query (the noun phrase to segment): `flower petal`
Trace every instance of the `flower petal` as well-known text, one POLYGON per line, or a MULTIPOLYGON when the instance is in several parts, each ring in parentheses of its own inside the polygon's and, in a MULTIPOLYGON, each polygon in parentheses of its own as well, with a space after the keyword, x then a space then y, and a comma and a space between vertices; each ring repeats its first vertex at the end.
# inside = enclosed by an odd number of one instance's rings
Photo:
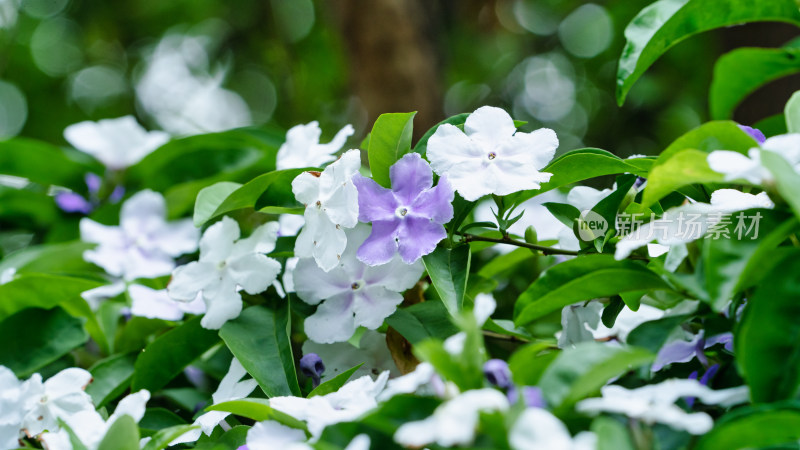
POLYGON ((392 190, 380 186, 373 180, 357 174, 353 177, 353 182, 358 191, 358 200, 359 220, 366 223, 374 221, 391 220, 395 219, 395 215, 396 211, 399 206, 392 190))
POLYGON ((281 266, 279 262, 260 253, 251 253, 232 260, 227 266, 227 272, 230 277, 249 294, 256 294, 265 291, 272 283, 280 272, 281 266))
POLYGON ((450 221, 453 217, 453 208, 452 203, 455 197, 455 193, 446 176, 442 176, 436 186, 419 194, 411 205, 411 210, 410 215, 416 217, 432 219, 435 223, 444 224, 450 221))
POLYGON ((312 175, 310 172, 303 172, 292 180, 292 191, 299 202, 309 206, 314 204, 318 199, 320 195, 320 183, 319 176, 312 175))
POLYGON ((501 141, 509 138, 515 133, 516 129, 512 118, 506 111, 500 108, 489 106, 484 106, 479 108, 469 115, 465 122, 464 129, 466 133, 470 138, 478 141, 485 145, 495 145, 500 143, 501 141))
POLYGON ((183 317, 184 313, 179 307, 179 303, 171 299, 166 290, 155 290, 145 286, 134 284, 129 287, 128 290, 132 301, 131 312, 134 316, 138 316, 156 319, 170 320, 174 321, 179 320, 183 317))
POLYGON ((519 132, 509 139, 503 141, 498 150, 499 155, 497 159, 513 159, 524 165, 528 169, 534 169, 539 170, 546 166, 552 159, 559 144, 559 141, 556 134, 553 130, 546 128, 541 128, 529 133, 523 133, 519 132))
POLYGON ((207 288, 218 282, 220 277, 219 273, 215 265, 208 263, 195 261, 179 267, 173 271, 172 278, 166 289, 170 297, 178 301, 189 302, 195 299, 199 291, 207 288))
POLYGON ((206 304, 206 314, 201 320, 201 326, 207 329, 219 329, 229 320, 235 319, 241 312, 243 306, 241 296, 236 290, 236 283, 231 279, 227 277, 222 277, 224 278, 211 289, 204 289, 203 293, 203 297, 206 304))
POLYGON ((403 260, 407 264, 411 264, 433 251, 438 243, 447 236, 444 226, 438 223, 433 222, 425 218, 413 217, 407 217, 404 222, 399 228, 398 236, 399 240, 398 244, 399 252, 403 260))
POLYGON ((227 216, 223 216, 222 220, 211 225, 204 233, 200 241, 200 261, 215 263, 219 263, 225 261, 231 253, 234 243, 240 236, 240 229, 236 221, 227 216))
POLYGON ((454 167, 465 162, 475 161, 479 165, 482 158, 486 156, 484 150, 477 145, 462 131, 458 128, 450 124, 444 124, 439 126, 429 140, 426 155, 431 164, 432 169, 438 174, 452 176, 451 172, 454 167))
POLYGON ((277 239, 277 234, 279 226, 278 222, 269 222, 260 226, 254 230, 249 237, 240 240, 235 243, 230 254, 230 258, 236 258, 251 253, 269 253, 274 250, 277 239))
POLYGON ((388 290, 381 286, 368 286, 356 292, 354 296, 353 309, 355 324, 373 330, 381 326, 386 318, 395 312, 396 308, 403 300, 403 296, 396 292, 388 290))
POLYGON ((397 240, 400 222, 399 218, 391 221, 374 221, 370 235, 361 245, 357 251, 357 259, 371 266, 388 263, 394 255, 398 247, 397 240))
POLYGON ((293 273, 293 277, 296 281, 294 287, 298 296, 306 303, 314 305, 325 299, 351 290, 352 279, 342 269, 337 267, 328 272, 323 271, 312 258, 303 258, 298 261, 293 273))
POLYGON ((353 296, 352 292, 346 292, 327 299, 318 307, 315 313, 310 316, 305 320, 304 327, 306 333, 311 340, 320 343, 329 343, 346 341, 352 336, 356 328, 353 315, 353 296))
POLYGON ((412 204, 419 194, 426 190, 431 188, 433 184, 432 170, 429 164, 417 153, 412 152, 405 155, 396 162, 390 168, 390 175, 392 191, 399 202, 406 206, 412 204))

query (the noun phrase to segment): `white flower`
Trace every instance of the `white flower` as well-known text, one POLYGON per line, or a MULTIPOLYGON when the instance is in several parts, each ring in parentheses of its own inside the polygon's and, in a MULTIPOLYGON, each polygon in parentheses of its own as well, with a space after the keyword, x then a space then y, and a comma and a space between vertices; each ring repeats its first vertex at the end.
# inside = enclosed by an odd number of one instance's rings
POLYGON ((345 143, 348 137, 354 133, 353 127, 349 124, 342 128, 328 144, 319 144, 321 132, 318 122, 314 121, 304 125, 297 125, 288 130, 285 143, 281 145, 277 155, 277 169, 281 170, 294 168, 315 167, 321 167, 325 164, 337 159, 333 154, 340 150, 345 143))
POLYGON ((645 304, 640 305, 639 309, 635 312, 625 305, 619 313, 612 328, 606 327, 600 320, 604 305, 597 301, 591 301, 587 303, 580 303, 564 307, 561 318, 562 330, 558 336, 558 348, 565 348, 581 342, 592 340, 607 340, 612 337, 622 342, 626 342, 628 334, 634 329, 643 323, 659 319, 665 315, 665 311, 645 304))
POLYGON ((591 432, 580 432, 573 438, 563 423, 547 410, 539 408, 527 408, 514 423, 509 434, 509 445, 515 450, 538 450, 542 449, 553 450, 595 450, 598 436, 591 432))
MULTIPOLYGON (((212 401, 214 405, 229 401, 242 399, 248 396, 257 386, 257 381, 253 379, 241 380, 248 374, 239 361, 234 357, 231 362, 229 370, 223 378, 214 394, 212 394, 212 401)), ((197 441, 203 433, 210 436, 216 426, 231 414, 230 413, 221 411, 209 411, 198 417, 193 423, 201 428, 191 430, 185 433, 171 442, 170 445, 175 445, 179 443, 185 443, 197 441)))
MULTIPOLYGON (((287 426, 275 421, 269 420, 257 423, 247 432, 246 446, 248 450, 310 450, 314 448, 309 444, 304 431, 287 426)), ((369 436, 365 434, 359 434, 346 446, 344 450, 369 450, 371 442, 369 436)))
POLYGON ((642 225, 623 237, 616 245, 615 259, 619 260, 627 258, 633 251, 654 240, 663 245, 674 246, 691 242, 703 237, 709 229, 721 221, 725 215, 754 208, 772 209, 774 205, 765 192, 755 195, 738 191, 734 189, 719 189, 712 194, 710 204, 702 203, 695 203, 679 206, 665 211, 661 218, 642 225))
MULTIPOLYGON (((472 312, 478 326, 481 328, 494 312, 496 308, 496 301, 492 295, 483 293, 479 293, 475 298, 472 312)), ((445 350, 452 355, 460 355, 463 351, 467 336, 465 332, 461 331, 447 338, 443 344, 445 350)))
POLYGON ((200 241, 200 256, 199 261, 189 263, 176 269, 168 286, 168 293, 173 299, 186 302, 193 301, 200 291, 206 306, 206 313, 201 322, 202 327, 209 329, 219 329, 226 322, 239 316, 242 309, 242 300, 238 288, 250 294, 257 294, 267 289, 276 278, 281 268, 280 263, 265 255, 275 248, 278 224, 272 221, 257 228, 248 238, 240 239, 240 230, 236 221, 226 216, 222 220, 207 228, 200 241))
POLYGON ((389 372, 383 372, 374 382, 370 376, 365 376, 346 383, 337 391, 326 395, 307 398, 289 396, 283 397, 274 397, 269 400, 270 407, 307 423, 308 429, 312 436, 312 441, 318 439, 325 427, 336 423, 352 421, 377 407, 377 402, 376 398, 385 386, 389 376, 389 372))
POLYGON ((361 224, 347 232, 347 244, 337 265, 327 272, 319 268, 311 258, 301 258, 294 272, 294 281, 297 294, 304 302, 314 305, 321 303, 316 312, 305 320, 305 332, 311 340, 321 343, 328 343, 344 341, 350 338, 358 326, 375 329, 382 325, 385 318, 392 314, 403 299, 402 292, 414 286, 424 271, 421 261, 407 266, 397 254, 389 263, 377 266, 366 265, 357 259, 356 250, 371 232, 369 226, 361 224))
POLYGON ((111 284, 101 286, 82 292, 81 297, 86 300, 92 310, 96 311, 103 301, 116 297, 126 291, 127 287, 126 283, 122 281, 117 281, 111 284))
POLYGON ((378 374, 386 370, 390 371, 390 376, 399 376, 400 373, 395 364, 386 342, 386 335, 367 329, 361 336, 357 347, 348 342, 338 342, 330 344, 323 344, 308 340, 302 346, 303 354, 315 353, 321 358, 325 366, 323 381, 330 379, 359 364, 364 364, 350 376, 356 378, 366 375, 378 374))
POLYGON ((420 421, 409 422, 400 426, 394 434, 394 438, 397 443, 409 447, 421 447, 434 442, 444 447, 460 445, 467 446, 474 440, 476 427, 479 420, 479 412, 484 411, 506 411, 509 407, 509 401, 503 393, 494 389, 485 388, 465 392, 437 407, 432 416, 420 421))
POLYGON ((173 259, 182 254, 194 252, 197 248, 198 231, 189 219, 166 223, 166 207, 163 195, 149 190, 145 190, 137 193, 125 202, 122 207, 119 226, 106 226, 84 217, 80 223, 81 240, 98 244, 94 249, 85 251, 83 255, 84 259, 101 267, 110 275, 129 281, 138 278, 151 278, 169 274, 175 266, 173 259))
POLYGON ((175 321, 182 319, 185 313, 199 315, 205 312, 206 308, 201 295, 198 295, 192 302, 174 301, 168 294, 167 289, 157 290, 141 285, 136 284, 128 286, 128 292, 132 301, 131 310, 131 314, 135 316, 175 321))
POLYGON ((539 172, 552 158, 558 145, 558 140, 554 131, 544 128, 528 133, 517 132, 512 119, 505 111, 499 108, 485 106, 478 109, 467 118, 463 132, 454 125, 446 124, 439 126, 428 142, 427 155, 433 169, 438 175, 446 175, 449 182, 464 199, 473 201, 487 194, 506 195, 523 190, 540 189, 540 183, 549 181, 552 174, 539 172))
MULTIPOLYGON (((128 395, 119 402, 113 414, 106 421, 95 409, 81 411, 64 419, 66 423, 75 434, 80 442, 89 450, 97 449, 108 431, 116 420, 126 415, 132 418, 138 423, 144 415, 146 404, 150 397, 150 393, 146 390, 142 390, 136 393, 128 395)), ((72 450, 73 448, 68 432, 63 428, 56 431, 51 431, 42 434, 41 438, 48 450, 72 450)))
POLYGON ((92 375, 88 371, 77 368, 68 368, 58 373, 42 383, 42 379, 39 374, 35 374, 26 382, 28 391, 23 428, 29 436, 35 436, 46 430, 54 430, 58 428, 58 419, 66 420, 70 417, 82 411, 95 411, 90 397, 84 390, 92 379, 92 375))
POLYGON ((761 151, 769 151, 780 154, 796 171, 800 172, 800 134, 787 134, 771 137, 761 144, 761 148, 753 148, 749 150, 747 156, 737 152, 724 150, 713 151, 708 155, 707 160, 710 168, 716 172, 724 174, 725 181, 743 181, 756 185, 762 185, 773 181, 773 175, 761 163, 761 151))
POLYGON ((432 365, 427 362, 422 362, 416 366, 414 370, 404 375, 389 380, 386 387, 378 397, 379 401, 385 401, 397 395, 414 393, 421 394, 434 393, 436 390, 436 384, 441 384, 441 380, 436 373, 432 365))
POLYGON ((357 173, 361 165, 361 156, 359 150, 349 150, 337 161, 331 164, 321 173, 304 172, 293 180, 292 189, 297 200, 307 206, 304 215, 305 225, 298 236, 295 245, 295 257, 313 257, 323 270, 328 271, 336 267, 347 244, 347 238, 343 228, 353 228, 358 222, 358 192, 352 181, 353 175, 357 173))
POLYGON ((746 386, 714 391, 696 380, 686 379, 670 379, 654 385, 648 385, 631 390, 615 385, 608 385, 601 388, 602 397, 582 400, 575 407, 580 412, 595 414, 602 412, 618 413, 651 424, 659 422, 678 430, 684 430, 693 434, 704 434, 713 427, 713 419, 707 414, 702 412, 688 413, 674 403, 682 397, 696 397, 703 403, 710 405, 718 404, 724 407, 748 401, 749 392, 746 386))
POLYGON ((135 118, 130 115, 115 119, 107 119, 96 122, 87 121, 71 125, 65 129, 64 134, 67 141, 75 148, 92 156, 111 170, 122 170, 137 163, 150 153, 169 141, 170 137, 167 133, 156 131, 148 132, 138 124, 135 118))
POLYGON ((0 366, 0 449, 17 448, 24 412, 25 404, 27 400, 26 384, 19 381, 11 370, 4 366, 0 366))

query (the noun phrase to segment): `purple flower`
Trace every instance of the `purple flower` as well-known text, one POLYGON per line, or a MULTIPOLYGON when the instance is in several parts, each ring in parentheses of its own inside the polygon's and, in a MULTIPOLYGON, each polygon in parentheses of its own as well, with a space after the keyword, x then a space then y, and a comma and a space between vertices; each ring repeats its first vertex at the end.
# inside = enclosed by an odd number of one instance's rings
POLYGON ((74 192, 60 192, 55 196, 55 200, 58 207, 64 211, 70 213, 80 213, 86 215, 90 213, 94 208, 94 206, 82 196, 74 192))
POLYGON ((102 183, 102 178, 96 174, 89 172, 84 177, 90 195, 97 195, 101 189, 102 183))
MULTIPOLYGON (((699 381, 702 386, 708 386, 711 380, 716 374, 720 368, 720 364, 714 364, 708 368, 704 374, 699 381)), ((691 409, 696 399, 695 397, 686 397, 685 400, 687 404, 691 409)), ((698 375, 698 371, 693 371, 688 378, 696 380, 698 375)))
POLYGON ((702 330, 691 341, 677 340, 671 342, 665 345, 661 348, 651 369, 653 372, 657 372, 667 365, 674 363, 683 363, 688 362, 696 357, 704 366, 708 367, 708 361, 705 355, 704 350, 718 344, 723 344, 726 350, 732 352, 733 350, 733 336, 731 332, 724 333, 705 339, 702 330))
POLYGON ((484 374, 489 383, 502 389, 507 389, 513 386, 513 383, 511 379, 511 373, 507 363, 505 361, 498 359, 491 359, 484 364, 483 369, 484 374))
POLYGON ((406 264, 411 264, 433 251, 438 243, 447 236, 443 225, 451 220, 453 216, 454 191, 444 176, 441 177, 437 186, 433 188, 433 179, 431 167, 418 153, 408 153, 390 168, 391 190, 381 187, 373 180, 357 175, 352 179, 358 190, 359 220, 363 222, 372 222, 372 230, 370 235, 357 251, 358 260, 372 266, 388 263, 397 251, 406 264))
POLYGON ((302 373, 307 377, 312 378, 313 384, 315 388, 320 384, 321 376, 325 372, 325 367, 320 357, 315 353, 309 353, 300 358, 300 368, 302 373))
POLYGON ((760 144, 763 144, 766 140, 765 135, 758 129, 747 126, 742 125, 738 125, 740 129, 746 133, 750 136, 760 144))

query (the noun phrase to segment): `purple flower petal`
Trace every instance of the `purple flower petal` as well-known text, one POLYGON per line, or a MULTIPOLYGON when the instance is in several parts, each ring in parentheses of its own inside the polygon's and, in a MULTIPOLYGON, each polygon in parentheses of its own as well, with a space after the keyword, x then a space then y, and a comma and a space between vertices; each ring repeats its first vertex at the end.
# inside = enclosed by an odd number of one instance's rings
POLYGON ((422 192, 414 201, 411 205, 411 213, 413 216, 431 218, 435 223, 444 224, 450 221, 453 216, 453 208, 452 203, 454 199, 455 193, 444 175, 439 180, 438 184, 433 188, 422 192))
POLYGON ((55 195, 55 200, 59 208, 66 212, 88 214, 93 210, 92 204, 79 194, 72 192, 63 192, 55 195))
POLYGON ((374 221, 372 225, 372 230, 369 236, 359 248, 357 251, 357 258, 366 264, 373 266, 383 264, 389 262, 392 258, 398 247, 397 240, 397 231, 400 224, 400 219, 396 219, 389 221, 374 221))
POLYGON ((427 189, 431 188, 433 184, 432 170, 428 163, 422 159, 420 155, 416 153, 410 153, 405 155, 390 168, 390 177, 394 194, 398 201, 406 206, 411 205, 420 193, 427 189))
POLYGON ((728 332, 713 336, 706 340, 705 344, 705 348, 709 348, 717 344, 723 344, 725 349, 730 352, 734 352, 733 345, 733 335, 731 332, 728 332))
POLYGON ((740 129, 749 135, 760 144, 765 143, 766 139, 765 135, 758 129, 743 125, 738 125, 740 129))
POLYGON ((522 388, 522 397, 524 402, 527 407, 545 408, 547 405, 540 388, 533 386, 526 386, 522 388))
POLYGON ((392 191, 380 186, 373 180, 357 174, 352 180, 358 191, 359 217, 360 221, 365 222, 395 220, 396 216, 395 212, 399 206, 392 191))
POLYGON ((678 363, 691 361, 696 356, 696 348, 698 341, 696 340, 690 341, 677 340, 664 345, 659 351, 651 370, 654 372, 661 370, 665 366, 674 363, 678 363))
POLYGON ((489 383, 502 389, 508 389, 514 385, 511 379, 511 373, 507 363, 500 359, 491 359, 485 363, 483 367, 483 372, 486 378, 489 383))
POLYGON ((444 226, 425 218, 415 217, 408 216, 400 227, 398 235, 398 242, 399 252, 403 260, 407 264, 411 264, 417 261, 421 257, 430 253, 435 249, 437 244, 447 236, 444 226))
POLYGON ((101 177, 93 173, 87 173, 85 176, 85 182, 87 186, 88 190, 90 194, 97 194, 101 188, 102 182, 101 177))
POLYGON ((110 196, 109 197, 109 201, 112 203, 116 203, 120 201, 124 196, 125 192, 125 188, 122 186, 117 186, 112 192, 110 196))

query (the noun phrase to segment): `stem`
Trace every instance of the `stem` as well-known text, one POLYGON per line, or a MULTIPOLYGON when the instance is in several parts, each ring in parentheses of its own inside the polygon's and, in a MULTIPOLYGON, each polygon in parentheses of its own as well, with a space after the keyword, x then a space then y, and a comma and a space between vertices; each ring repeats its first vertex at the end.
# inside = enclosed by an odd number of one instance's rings
POLYGON ((567 255, 576 256, 580 253, 576 251, 560 249, 538 245, 520 241, 516 241, 505 235, 501 239, 480 236, 467 233, 463 233, 457 232, 457 234, 463 237, 465 242, 487 242, 508 244, 539 251, 546 255, 567 255))
POLYGON ((530 342, 530 340, 513 335, 507 335, 486 330, 482 330, 482 332, 485 337, 505 340, 524 343, 530 342))

